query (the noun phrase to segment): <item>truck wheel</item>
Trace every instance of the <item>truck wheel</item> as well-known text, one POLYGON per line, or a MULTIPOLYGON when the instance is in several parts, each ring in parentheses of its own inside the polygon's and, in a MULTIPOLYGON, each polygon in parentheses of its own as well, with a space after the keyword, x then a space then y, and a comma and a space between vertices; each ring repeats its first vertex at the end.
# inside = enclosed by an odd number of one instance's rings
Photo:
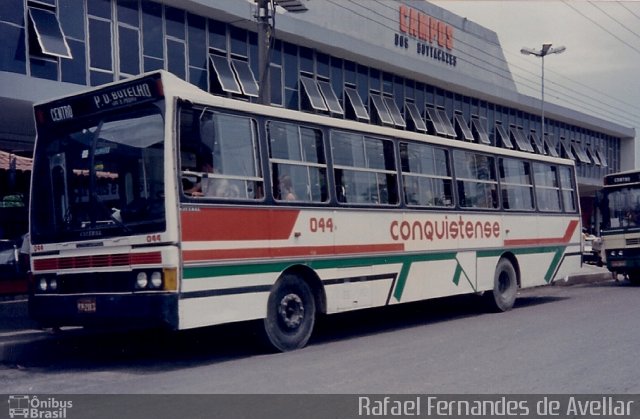
POLYGON ((513 306, 515 302, 518 288, 516 271, 510 261, 504 258, 501 258, 497 265, 494 277, 494 287, 492 291, 486 294, 488 304, 491 311, 502 312, 510 310, 513 306))
POLYGON ((316 309, 314 296, 308 284, 295 275, 284 275, 276 284, 271 293, 268 300, 267 316, 264 320, 264 329, 268 343, 277 350, 283 352, 301 348, 306 345, 312 333, 315 322, 316 309))

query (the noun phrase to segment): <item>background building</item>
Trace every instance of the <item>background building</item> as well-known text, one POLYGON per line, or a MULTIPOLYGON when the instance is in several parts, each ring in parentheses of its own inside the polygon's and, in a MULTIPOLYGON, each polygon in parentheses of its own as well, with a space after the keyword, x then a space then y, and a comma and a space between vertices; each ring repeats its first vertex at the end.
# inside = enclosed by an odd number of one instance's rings
MULTIPOLYGON (((505 60, 491 62, 478 58, 477 50, 490 51, 492 56, 504 58, 499 40, 493 31, 424 1, 345 2, 334 0, 301 1, 308 10, 302 13, 288 13, 278 6, 276 10, 269 61, 270 101, 272 105, 412 130, 425 131, 457 141, 475 141, 537 153, 554 154, 574 159, 577 163, 584 222, 591 224, 593 198, 606 173, 634 168, 634 129, 550 103, 545 104, 545 136, 541 135, 540 99, 519 94, 505 60)), ((29 158, 35 137, 31 103, 157 69, 165 69, 209 92, 257 102, 258 48, 255 1, 248 0, 3 0, 0 4, 0 149, 29 158)), ((18 189, 26 187, 15 184, 0 184, 0 199, 18 189)))

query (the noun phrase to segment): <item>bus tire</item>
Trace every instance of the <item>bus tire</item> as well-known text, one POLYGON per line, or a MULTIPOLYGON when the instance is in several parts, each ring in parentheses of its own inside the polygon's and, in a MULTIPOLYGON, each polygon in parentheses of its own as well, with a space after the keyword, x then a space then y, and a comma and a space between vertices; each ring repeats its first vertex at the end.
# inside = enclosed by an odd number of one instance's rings
POLYGON ((487 302, 491 311, 498 312, 502 312, 510 310, 513 306, 516 299, 518 287, 516 271, 511 262, 506 258, 502 258, 498 262, 494 276, 494 286, 492 291, 486 294, 487 298, 487 302))
POLYGON ((296 275, 286 274, 280 278, 271 292, 268 299, 267 315, 264 321, 264 331, 269 345, 278 351, 285 352, 301 348, 306 345, 313 331, 316 315, 315 299, 310 286, 296 275))

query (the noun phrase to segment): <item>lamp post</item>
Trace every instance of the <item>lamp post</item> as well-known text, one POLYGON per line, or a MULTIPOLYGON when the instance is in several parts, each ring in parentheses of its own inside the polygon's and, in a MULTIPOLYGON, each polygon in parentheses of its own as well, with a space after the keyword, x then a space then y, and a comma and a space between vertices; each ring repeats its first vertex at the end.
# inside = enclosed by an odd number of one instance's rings
POLYGON ((561 46, 553 48, 551 43, 545 43, 540 50, 524 47, 520 50, 523 55, 533 55, 541 58, 542 65, 541 78, 541 137, 544 142, 545 128, 544 105, 544 56, 551 54, 559 54, 565 51, 567 47, 561 46))

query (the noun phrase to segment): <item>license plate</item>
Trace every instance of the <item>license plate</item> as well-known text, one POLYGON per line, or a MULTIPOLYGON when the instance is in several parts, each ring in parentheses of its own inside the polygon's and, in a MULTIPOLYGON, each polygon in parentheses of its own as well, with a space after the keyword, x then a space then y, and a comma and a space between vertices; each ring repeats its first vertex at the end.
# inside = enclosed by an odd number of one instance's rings
POLYGON ((96 303, 95 298, 82 298, 84 299, 79 299, 77 302, 77 309, 79 313, 95 313, 96 311, 96 303))
POLYGON ((611 264, 612 267, 622 267, 626 265, 626 262, 624 261, 612 261, 611 264))

